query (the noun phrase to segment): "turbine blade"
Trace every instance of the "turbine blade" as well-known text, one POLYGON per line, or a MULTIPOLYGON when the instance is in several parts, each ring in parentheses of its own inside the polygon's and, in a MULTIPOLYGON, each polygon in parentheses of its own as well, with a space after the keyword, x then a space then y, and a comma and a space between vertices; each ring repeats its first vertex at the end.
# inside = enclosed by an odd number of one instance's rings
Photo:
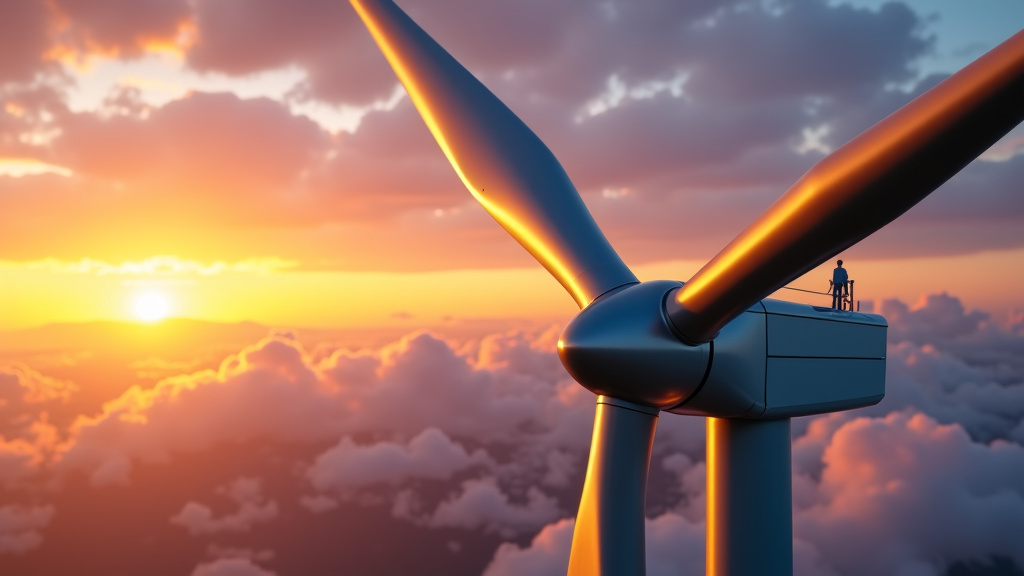
POLYGON ((540 139, 508 108, 390 0, 350 0, 408 92, 426 124, 467 188, 486 210, 560 282, 582 308, 608 290, 638 281, 605 238, 560 164, 540 139))
POLYGON ((1023 30, 820 161, 772 206, 688 281, 665 305, 672 323, 688 343, 710 341, 729 320, 772 292, 888 224, 924 198, 1024 120, 1024 34, 1023 30))
POLYGON ((651 452, 658 416, 658 410, 599 395, 586 477, 575 525, 569 563, 568 576, 616 576, 645 574, 644 507, 651 452))

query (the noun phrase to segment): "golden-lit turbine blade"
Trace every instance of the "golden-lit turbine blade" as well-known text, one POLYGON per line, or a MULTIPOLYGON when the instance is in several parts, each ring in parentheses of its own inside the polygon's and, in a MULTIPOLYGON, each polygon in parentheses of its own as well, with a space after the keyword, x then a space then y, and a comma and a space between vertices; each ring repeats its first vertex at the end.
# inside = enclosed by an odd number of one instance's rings
POLYGON ((941 185, 1024 119, 1024 30, 824 158, 752 224, 697 273, 666 303, 672 324, 692 343, 709 341, 729 321, 762 298, 894 220, 941 185))
POLYGON ((644 505, 651 454, 658 417, 658 410, 599 395, 585 482, 574 529, 567 574, 571 576, 645 575, 644 505))
POLYGON ((509 109, 390 0, 350 0, 405 87, 426 124, 466 186, 483 207, 559 281, 582 308, 608 290, 638 281, 607 241, 558 161, 542 141, 509 109))

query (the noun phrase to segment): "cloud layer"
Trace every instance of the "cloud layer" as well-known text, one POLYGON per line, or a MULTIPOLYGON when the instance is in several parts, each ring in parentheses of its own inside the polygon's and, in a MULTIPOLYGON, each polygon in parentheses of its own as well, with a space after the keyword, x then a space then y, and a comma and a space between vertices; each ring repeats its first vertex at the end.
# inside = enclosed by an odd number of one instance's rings
MULTIPOLYGON (((153 520, 187 542, 221 551, 205 559, 194 555, 196 570, 283 571, 297 561, 286 534, 301 527, 372 515, 383 529, 407 534, 405 544, 438 555, 432 563, 453 562, 455 573, 564 573, 593 419, 593 397, 569 379, 554 355, 550 332, 496 334, 458 342, 419 332, 377 349, 351 350, 325 342, 308 351, 292 334, 278 332, 224 359, 218 368, 169 377, 150 387, 133 387, 58 430, 29 401, 21 404, 23 434, 1 443, 0 464, 11 500, 0 515, 0 538, 5 556, 32 559, 31 551, 45 546, 50 523, 74 522, 74 504, 55 497, 69 489, 79 494, 144 494, 158 477, 206 478, 168 499, 153 520), (223 461, 205 474, 182 463, 210 458, 223 461), (275 553, 228 554, 225 550, 271 550, 275 553), (30 420, 50 431, 32 435, 30 420), (458 563, 471 545, 483 547, 458 563)), ((868 409, 795 420, 793 430, 795 560, 801 576, 945 574, 955 566, 1023 566, 1024 483, 1022 333, 1019 318, 1000 320, 964 308, 955 297, 939 293, 911 306, 898 301, 875 303, 891 321, 886 400, 868 409)), ((664 414, 656 437, 647 512, 649 574, 703 573, 705 478, 703 420, 664 414)), ((75 386, 21 364, 16 378, 51 384, 17 389, 59 391, 43 400, 54 403, 75 386)))
MULTIPOLYGON (((0 59, 0 157, 57 168, 15 178, 0 175, 4 227, 0 227, 0 258, 18 260, 47 257, 137 259, 170 252, 185 258, 236 260, 277 256, 320 268, 400 270, 508 266, 528 261, 467 194, 406 98, 394 102, 395 78, 348 5, 320 0, 201 1, 159 0, 124 9, 114 1, 27 3, 5 19, 12 45, 0 59), (70 66, 77 61, 155 62, 153 54, 175 54, 173 67, 114 82, 98 107, 72 106, 67 85, 94 81, 70 66), (152 89, 186 73, 221 74, 237 93, 196 90, 154 100, 152 89), (240 96, 247 78, 286 71, 294 83, 260 97, 240 96), (355 114, 360 119, 354 132, 330 133, 310 106, 355 114)), ((927 17, 898 2, 874 10, 810 0, 764 3, 575 2, 481 6, 460 0, 426 8, 410 3, 404 7, 528 122, 563 161, 601 225, 631 263, 678 258, 708 258, 821 157, 941 79, 919 75, 919 62, 935 53, 927 17)), ((1024 161, 1012 136, 984 161, 975 163, 883 235, 856 248, 861 256, 945 255, 1024 246, 1016 183, 1024 177, 1024 161)))

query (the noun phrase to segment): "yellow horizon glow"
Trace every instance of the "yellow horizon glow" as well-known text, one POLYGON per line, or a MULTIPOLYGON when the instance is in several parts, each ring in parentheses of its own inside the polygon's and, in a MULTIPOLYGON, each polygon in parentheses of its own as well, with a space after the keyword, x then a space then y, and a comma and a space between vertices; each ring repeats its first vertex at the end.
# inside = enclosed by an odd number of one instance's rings
MULTIPOLYGON (((140 322, 131 305, 143 292, 162 293, 169 301, 172 317, 229 323, 249 321, 272 326, 327 328, 419 327, 469 319, 569 320, 578 308, 563 288, 540 266, 419 272, 303 271, 297 263, 271 259, 206 263, 160 255, 146 260, 109 263, 97 260, 14 262, 0 261, 0 331, 23 329, 46 324, 103 321, 140 322)), ((866 302, 897 298, 912 305, 926 294, 946 292, 960 298, 966 308, 979 308, 999 318, 1012 311, 1024 308, 1024 302, 1013 290, 1024 249, 947 257, 876 260, 844 259, 856 284, 855 298, 866 302)), ((640 280, 668 279, 687 280, 703 262, 678 260, 649 263, 631 267, 640 280)), ((825 292, 834 262, 827 262, 790 285, 799 288, 825 292)), ((828 298, 783 289, 770 297, 790 301, 828 305, 828 298)))

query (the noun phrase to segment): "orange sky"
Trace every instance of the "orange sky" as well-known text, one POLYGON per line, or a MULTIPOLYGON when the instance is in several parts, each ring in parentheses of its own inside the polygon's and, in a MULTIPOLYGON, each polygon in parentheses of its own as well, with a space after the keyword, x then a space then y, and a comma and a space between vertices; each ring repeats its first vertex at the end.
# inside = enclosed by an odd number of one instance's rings
MULTIPOLYGON (((294 263, 276 261, 209 264, 172 258, 154 259, 110 265, 97 261, 0 263, 0 272, 6 280, 0 287, 0 299, 7 304, 0 312, 0 330, 11 330, 53 323, 104 320, 141 321, 137 299, 151 293, 167 301, 167 316, 227 322, 252 321, 275 326, 316 327, 398 327, 435 326, 473 319, 530 319, 566 322, 577 308, 560 286, 540 267, 407 273, 294 270, 294 263)), ((897 298, 913 304, 923 294, 945 292, 958 296, 968 306, 1001 315, 1020 308, 1020 298, 1010 289, 1020 273, 1012 264, 1024 261, 1024 250, 943 257, 845 262, 855 282, 855 297, 863 302, 897 298)), ((702 263, 695 261, 671 261, 636 266, 635 271, 641 280, 689 277, 702 263)), ((829 262, 792 283, 792 287, 825 292, 833 264, 829 262)), ((771 297, 826 306, 830 297, 783 290, 771 297)))
MULTIPOLYGON (((293 17, 298 28, 276 26, 277 7, 252 11, 245 29, 201 6, 194 11, 170 2, 163 11, 131 10, 112 20, 71 2, 37 3, 12 16, 11 48, 0 59, 0 136, 0 331, 53 323, 169 316, 303 326, 433 325, 457 318, 566 318, 576 309, 553 281, 487 216, 466 192, 348 6, 293 17), (148 293, 165 312, 139 312, 136 300, 148 293)), ((612 243, 642 279, 687 279, 819 158, 933 82, 928 73, 949 73, 1020 27, 1024 14, 1014 8, 964 13, 943 6, 947 18, 923 24, 932 36, 911 33, 906 14, 886 13, 897 25, 867 47, 785 36, 800 18, 779 19, 760 41, 761 69, 724 41, 742 29, 695 30, 686 42, 669 51, 656 34, 641 36, 644 52, 607 53, 600 34, 624 43, 636 30, 599 21, 583 52, 562 43, 556 31, 573 25, 567 15, 552 15, 550 37, 514 18, 480 32, 506 43, 498 53, 480 38, 452 36, 452 23, 433 13, 416 14, 537 131, 559 157, 612 243)), ((1021 306, 1014 273, 1024 262, 1024 238, 1019 183, 1024 172, 1024 129, 1018 129, 930 198, 886 230, 844 254, 862 300, 898 298, 911 302, 926 293, 951 292, 972 306, 1003 314, 1021 306)), ((828 264, 792 285, 817 290, 827 287, 828 264)), ((876 6, 865 0, 843 25, 855 33, 876 6)), ((493 22, 476 8, 459 16, 493 22)), ((777 297, 799 300, 807 295, 783 291, 777 297)))

